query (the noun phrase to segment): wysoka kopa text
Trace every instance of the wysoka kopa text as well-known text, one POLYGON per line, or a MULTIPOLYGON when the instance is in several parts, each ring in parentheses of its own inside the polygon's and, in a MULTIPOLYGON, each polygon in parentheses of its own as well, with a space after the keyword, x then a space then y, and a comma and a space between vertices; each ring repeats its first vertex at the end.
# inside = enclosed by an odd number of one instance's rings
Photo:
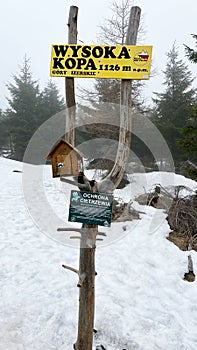
POLYGON ((70 51, 70 57, 77 58, 81 58, 79 57, 86 58, 92 57, 97 58, 103 58, 130 59, 131 57, 129 53, 130 49, 129 49, 125 46, 93 46, 83 45, 85 46, 79 45, 53 45, 53 48, 57 57, 61 56, 61 57, 65 58, 65 56, 69 57, 68 55, 68 51, 70 51), (114 50, 118 48, 118 52, 115 55, 114 50))
POLYGON ((92 46, 70 45, 53 45, 53 47, 56 57, 53 58, 53 62, 52 69, 65 69, 63 68, 72 69, 82 69, 82 66, 86 70, 97 70, 95 63, 93 58, 101 58, 122 59, 131 59, 129 52, 126 46, 119 47, 118 53, 115 53, 112 51, 118 48, 115 46, 98 46, 90 47, 92 46))

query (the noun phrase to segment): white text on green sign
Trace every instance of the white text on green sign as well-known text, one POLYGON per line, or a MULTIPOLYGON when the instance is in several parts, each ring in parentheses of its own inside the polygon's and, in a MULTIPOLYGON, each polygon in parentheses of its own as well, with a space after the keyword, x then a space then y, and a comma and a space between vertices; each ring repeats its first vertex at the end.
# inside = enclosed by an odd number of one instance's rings
POLYGON ((82 191, 71 191, 71 195, 69 213, 69 221, 74 222, 79 222, 89 224, 99 225, 109 227, 111 223, 112 210, 113 196, 108 194, 99 193, 95 193, 82 191))

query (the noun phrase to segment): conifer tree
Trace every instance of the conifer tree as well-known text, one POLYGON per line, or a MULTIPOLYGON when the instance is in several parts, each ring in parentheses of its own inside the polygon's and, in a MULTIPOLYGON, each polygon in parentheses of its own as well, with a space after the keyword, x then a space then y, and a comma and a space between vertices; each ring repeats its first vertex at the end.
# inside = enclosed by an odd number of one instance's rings
POLYGON ((178 49, 174 43, 171 51, 167 55, 167 62, 165 71, 163 72, 165 77, 163 84, 165 87, 164 93, 154 93, 156 98, 153 98, 154 106, 154 121, 166 140, 173 156, 174 160, 177 165, 184 159, 184 154, 180 152, 177 145, 177 141, 181 136, 181 130, 186 124, 189 118, 190 112, 195 100, 195 90, 192 86, 193 79, 192 75, 187 66, 179 57, 178 53, 178 49))
POLYGON ((196 63, 197 63, 197 34, 192 34, 192 37, 195 39, 196 43, 196 49, 190 48, 189 46, 185 45, 186 56, 188 57, 191 62, 196 63))
POLYGON ((45 121, 50 117, 54 115, 65 108, 65 103, 63 97, 61 97, 58 89, 55 83, 51 80, 49 80, 46 87, 44 89, 41 93, 40 97, 41 97, 40 107, 39 116, 40 114, 39 124, 40 124, 45 121))
POLYGON ((0 154, 3 154, 4 150, 4 149, 8 147, 8 134, 7 129, 5 125, 5 117, 3 112, 0 108, 0 154))
POLYGON ((8 99, 9 107, 5 114, 7 122, 8 130, 12 137, 12 140, 14 152, 13 158, 17 160, 22 160, 23 155, 29 140, 34 132, 36 128, 38 115, 38 109, 40 98, 39 87, 37 81, 33 81, 31 70, 30 72, 29 60, 25 57, 23 64, 18 75, 13 75, 14 83, 6 84, 10 94, 10 96, 8 99))
POLYGON ((25 57, 24 61, 19 73, 13 76, 14 82, 6 85, 11 96, 8 99, 9 107, 4 114, 4 126, 9 137, 12 143, 12 150, 11 158, 22 161, 24 153, 29 141, 39 126, 50 117, 64 108, 64 104, 63 100, 59 95, 57 87, 50 81, 45 89, 41 93, 39 87, 38 82, 34 80, 30 69, 29 60, 25 57))
MULTIPOLYGON (((192 177, 192 178, 197 179, 197 129, 197 103, 196 101, 191 111, 187 124, 181 131, 183 136, 182 139, 178 140, 178 146, 184 151, 186 156, 189 161, 189 166, 185 167, 187 174, 192 177)), ((197 63, 197 50, 191 48, 185 45, 186 55, 192 63, 197 63)), ((196 40, 196 47, 197 45, 197 35, 192 35, 196 40)))
POLYGON ((181 146, 180 147, 184 149, 188 159, 189 160, 195 163, 197 162, 197 141, 196 143, 197 137, 197 103, 196 106, 192 109, 192 113, 191 113, 187 124, 182 130, 183 138, 177 143, 181 146))

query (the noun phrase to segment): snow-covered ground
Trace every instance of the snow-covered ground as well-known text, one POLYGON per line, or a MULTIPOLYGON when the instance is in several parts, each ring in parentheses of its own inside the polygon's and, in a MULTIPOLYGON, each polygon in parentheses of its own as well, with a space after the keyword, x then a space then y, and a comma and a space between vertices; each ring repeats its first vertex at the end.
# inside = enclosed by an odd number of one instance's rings
MULTIPOLYGON (((63 184, 57 179, 52 179, 50 166, 44 166, 44 176, 42 185, 37 181, 35 167, 28 165, 28 171, 33 175, 28 178, 27 173, 17 173, 12 170, 22 170, 23 164, 0 158, 0 179, 1 187, 0 208, 1 226, 0 255, 1 264, 0 275, 0 350, 70 350, 77 337, 78 301, 77 276, 61 267, 62 263, 78 268, 78 258, 79 252, 69 239, 68 234, 62 232, 57 235, 57 225, 66 225, 71 185, 63 184), (46 202, 38 193, 44 189, 46 202), (46 203, 51 208, 50 216, 46 203), (43 219, 38 221, 39 216, 43 219)), ((107 232, 108 236, 96 251, 96 269, 98 273, 96 280, 96 304, 95 327, 98 331, 93 345, 103 344, 107 350, 197 350, 197 282, 191 283, 185 282, 182 278, 187 269, 187 260, 188 252, 183 252, 166 239, 170 230, 162 210, 140 206, 134 201, 133 206, 143 212, 141 219, 130 222, 113 224, 107 232), (126 232, 122 229, 126 224, 126 232)), ((172 189, 172 185, 182 184, 194 190, 197 186, 195 182, 178 175, 157 172, 146 174, 131 174, 131 184, 125 189, 116 191, 115 195, 129 201, 158 183, 172 189)), ((197 273, 197 253, 192 251, 194 267, 197 273)))

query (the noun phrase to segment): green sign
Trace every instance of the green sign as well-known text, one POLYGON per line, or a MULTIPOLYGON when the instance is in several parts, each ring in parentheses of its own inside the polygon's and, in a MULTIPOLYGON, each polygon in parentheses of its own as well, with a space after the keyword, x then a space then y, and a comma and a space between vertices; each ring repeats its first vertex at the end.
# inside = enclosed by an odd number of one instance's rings
POLYGON ((69 213, 69 217, 68 220, 72 222, 79 222, 83 223, 103 226, 110 227, 111 223, 112 212, 113 196, 108 194, 99 193, 95 193, 82 191, 76 191, 72 190, 71 193, 69 213))

